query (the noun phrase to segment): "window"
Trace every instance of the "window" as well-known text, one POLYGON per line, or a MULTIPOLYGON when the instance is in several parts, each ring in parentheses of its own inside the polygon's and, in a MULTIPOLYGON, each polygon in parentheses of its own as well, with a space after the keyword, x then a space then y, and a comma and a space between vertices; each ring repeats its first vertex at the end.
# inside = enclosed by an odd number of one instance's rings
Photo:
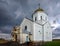
POLYGON ((42 20, 42 15, 41 18, 42 20))
POLYGON ((39 33, 41 34, 40 30, 39 33))
POLYGON ((29 38, 30 37, 26 36, 26 42, 29 42, 29 38))
POLYGON ((27 26, 25 26, 25 30, 27 30, 27 26))
POLYGON ((37 17, 35 17, 35 22, 37 19, 37 17))

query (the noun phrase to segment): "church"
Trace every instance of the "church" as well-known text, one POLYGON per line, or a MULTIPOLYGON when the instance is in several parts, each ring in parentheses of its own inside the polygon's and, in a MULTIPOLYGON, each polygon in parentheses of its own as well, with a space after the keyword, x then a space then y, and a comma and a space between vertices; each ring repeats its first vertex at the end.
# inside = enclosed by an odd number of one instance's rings
POLYGON ((24 18, 20 25, 15 27, 14 28, 12 32, 12 40, 15 41, 19 41, 21 43, 30 42, 30 41, 34 42, 47 41, 52 41, 52 29, 50 24, 48 20, 48 16, 44 11, 43 9, 39 7, 40 8, 36 9, 32 15, 32 19, 26 18, 24 18))

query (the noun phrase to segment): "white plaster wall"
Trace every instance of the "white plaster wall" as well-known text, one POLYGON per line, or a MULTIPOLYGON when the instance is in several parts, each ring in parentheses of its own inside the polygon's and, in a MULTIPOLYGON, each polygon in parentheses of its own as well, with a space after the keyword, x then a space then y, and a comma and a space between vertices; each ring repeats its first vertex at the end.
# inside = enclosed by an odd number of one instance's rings
MULTIPOLYGON (((42 41, 42 38, 43 36, 42 35, 43 35, 43 32, 42 32, 42 26, 34 22, 30 21, 30 20, 28 20, 28 19, 24 18, 23 22, 21 23, 20 27, 21 27, 21 34, 22 32, 25 29, 25 26, 27 26, 27 31, 28 31, 32 33, 32 36, 31 39, 32 41, 42 41), (40 32, 39 31, 40 31, 40 32)), ((50 26, 49 22, 44 25, 44 41, 52 41, 52 30, 51 30, 51 26, 50 26), (47 28, 47 27, 49 27, 47 28), (47 32, 49 32, 47 33, 47 32)), ((22 35, 22 34, 20 35, 21 43, 23 41, 25 42, 26 40, 25 39, 26 39, 26 35, 22 35), (24 36, 22 37, 22 36, 24 36), (23 38, 23 37, 25 37, 23 38)), ((36 14, 37 15, 37 14, 36 14)), ((27 34, 28 35, 28 34, 27 34)))
POLYGON ((21 26, 22 32, 25 28, 26 25, 27 27, 27 31, 29 31, 29 32, 33 30, 34 29, 30 27, 33 27, 33 25, 32 21, 28 20, 29 19, 24 18, 23 23, 22 21, 21 26))
MULTIPOLYGON (((39 16, 38 15, 38 13, 34 13, 36 14, 33 14, 33 21, 35 21, 35 17, 39 16)), ((37 17, 37 19, 38 19, 38 18, 37 17)))
POLYGON ((41 20, 41 17, 42 15, 42 19, 46 20, 46 17, 48 21, 48 16, 43 12, 38 11, 38 13, 37 11, 34 15, 33 13, 33 19, 35 22, 35 18, 36 16, 38 21, 41 20))
POLYGON ((48 21, 44 26, 44 41, 52 41, 52 30, 50 25, 48 21))
MULTIPOLYGON (((24 17, 23 23, 22 21, 20 28, 21 26, 21 31, 23 31, 24 31, 25 27, 26 25, 27 27, 27 31, 31 32, 32 34, 31 39, 33 42, 33 22, 25 18, 24 17)), ((21 33, 22 33, 23 32, 21 32, 21 33)), ((22 37, 22 36, 21 35, 21 37, 22 37)), ((25 35, 25 37, 26 37, 26 36, 25 35)), ((24 41, 25 41, 25 40, 24 39, 24 41)))
POLYGON ((33 29, 34 33, 33 31, 34 38, 34 41, 42 41, 42 28, 39 24, 35 23, 34 24, 34 31, 33 29), (39 33, 39 31, 40 31, 40 32, 39 33))
POLYGON ((36 23, 34 23, 34 40, 40 40, 40 39, 43 39, 44 41, 52 41, 52 30, 51 30, 51 26, 50 25, 49 22, 47 22, 48 21, 48 16, 44 12, 41 12, 39 11, 39 12, 37 12, 33 15, 33 19, 35 21, 35 17, 37 17, 37 20, 36 23), (42 28, 41 31, 42 31, 42 36, 41 37, 39 37, 39 33, 38 33, 38 30, 40 30, 40 25, 36 24, 36 23, 44 24, 45 22, 47 22, 44 26, 44 35, 42 30, 43 30, 42 28), (42 16, 42 21, 40 21, 41 20, 41 16, 42 16), (39 38, 40 38, 40 39, 39 38))
POLYGON ((25 43, 26 41, 26 36, 28 36, 28 34, 22 34, 21 32, 20 37, 20 43, 25 43))

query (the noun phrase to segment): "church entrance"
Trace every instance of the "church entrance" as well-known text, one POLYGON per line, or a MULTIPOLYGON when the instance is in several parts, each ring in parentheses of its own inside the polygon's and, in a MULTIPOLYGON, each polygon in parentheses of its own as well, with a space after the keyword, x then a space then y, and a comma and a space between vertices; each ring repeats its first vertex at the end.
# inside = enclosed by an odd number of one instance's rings
POLYGON ((15 41, 17 41, 17 34, 15 34, 15 41))
POLYGON ((26 36, 26 42, 29 42, 29 38, 30 37, 26 36))

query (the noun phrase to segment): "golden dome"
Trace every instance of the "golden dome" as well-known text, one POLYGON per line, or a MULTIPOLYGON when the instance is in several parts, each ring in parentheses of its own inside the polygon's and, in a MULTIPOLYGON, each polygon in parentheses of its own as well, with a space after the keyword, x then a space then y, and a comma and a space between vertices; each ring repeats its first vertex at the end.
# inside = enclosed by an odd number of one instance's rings
POLYGON ((33 14, 36 14, 34 13, 41 11, 39 12, 44 12, 44 11, 41 7, 40 9, 40 4, 37 5, 39 6, 38 9, 35 10, 33 14))
POLYGON ((37 8, 39 9, 35 10, 35 13, 39 11, 45 11, 41 8, 37 8))

